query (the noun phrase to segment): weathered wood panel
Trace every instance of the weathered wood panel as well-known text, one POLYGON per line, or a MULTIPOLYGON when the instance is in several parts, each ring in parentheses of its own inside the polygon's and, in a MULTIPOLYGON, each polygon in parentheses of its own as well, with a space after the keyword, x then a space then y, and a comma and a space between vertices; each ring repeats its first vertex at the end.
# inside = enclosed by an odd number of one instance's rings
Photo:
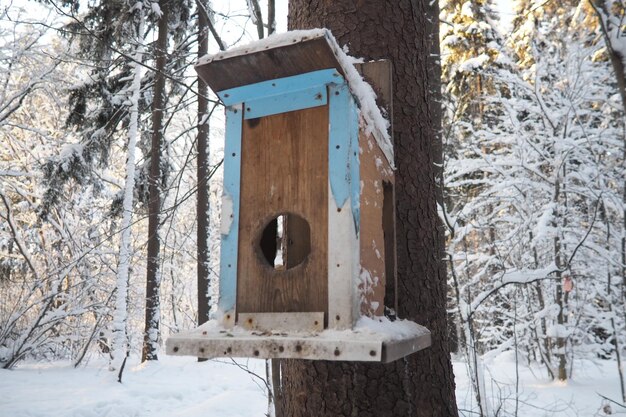
MULTIPOLYGON (((243 121, 239 241, 237 311, 243 313, 268 312, 327 312, 327 253, 328 145, 328 105, 243 121), (310 230, 310 252, 303 262, 291 268, 282 270, 275 269, 266 259, 260 248, 260 241, 263 229, 271 220, 284 213, 293 213, 306 220, 310 230)), ((295 232, 303 226, 297 224, 294 216, 287 216, 288 234, 292 253, 308 247, 307 242, 297 242, 304 236, 295 232)))
MULTIPOLYGON (((431 334, 429 330, 416 324, 409 334, 403 324, 396 322, 402 329, 403 337, 398 339, 393 322, 386 332, 358 331, 322 331, 313 333, 296 331, 267 332, 256 329, 248 330, 239 329, 237 333, 231 333, 218 326, 203 326, 194 330, 171 335, 166 342, 166 351, 167 355, 186 356, 193 356, 205 358, 224 357, 281 358, 290 358, 316 360, 362 361, 389 362, 430 346, 431 334)), ((268 313, 249 314, 247 318, 260 316, 268 313)), ((322 315, 322 313, 306 313, 322 315)))
POLYGON ((393 173, 385 157, 372 136, 360 132, 359 139, 360 151, 361 201, 360 255, 361 269, 361 282, 359 286, 362 294, 361 313, 369 315, 383 315, 386 287, 393 291, 394 286, 387 285, 387 281, 393 284, 395 277, 395 238, 393 216, 385 221, 385 202, 385 196, 384 183, 393 184, 393 173))
POLYGON ((366 82, 370 84, 377 96, 377 104, 384 109, 391 124, 389 133, 393 132, 393 99, 392 64, 390 60, 379 60, 362 63, 358 63, 354 65, 357 71, 362 75, 366 82))
POLYGON ((244 329, 271 333, 296 331, 294 332, 321 332, 324 328, 324 312, 300 312, 278 313, 239 313, 239 323, 244 329))
POLYGON ((268 80, 291 76, 323 69, 335 68, 343 75, 342 69, 325 37, 320 37, 290 45, 237 56, 220 60, 218 55, 217 59, 209 63, 196 66, 195 69, 200 76, 215 92, 268 80))

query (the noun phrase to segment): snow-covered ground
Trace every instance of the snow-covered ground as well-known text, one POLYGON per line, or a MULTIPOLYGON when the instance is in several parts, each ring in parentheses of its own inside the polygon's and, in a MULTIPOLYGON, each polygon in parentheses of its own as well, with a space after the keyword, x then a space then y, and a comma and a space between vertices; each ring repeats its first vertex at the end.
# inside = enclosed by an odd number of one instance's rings
MULTIPOLYGON (((240 367, 228 360, 210 361, 198 364, 193 358, 168 357, 163 355, 158 363, 139 365, 136 360, 127 365, 123 384, 117 383, 105 363, 93 363, 77 369, 62 363, 46 364, 24 363, 13 370, 0 370, 0 417, 131 417, 135 416, 230 417, 263 417, 268 409, 264 383, 260 378, 265 375, 265 363, 260 360, 239 360, 240 367)), ((615 363, 611 361, 587 361, 576 364, 574 379, 566 383, 553 382, 544 377, 540 368, 519 367, 518 417, 560 416, 565 417, 607 415, 605 407, 608 403, 599 394, 619 401, 619 383, 615 363)), ((512 353, 505 353, 485 364, 486 387, 494 416, 498 406, 500 416, 514 415, 516 403, 515 366, 512 353)), ((462 416, 474 416, 475 401, 470 389, 464 363, 455 361, 457 397, 462 416)), ((619 415, 626 411, 611 403, 611 413, 619 415)))
MULTIPOLYGON (((161 356, 159 362, 141 365, 135 360, 126 366, 122 385, 116 382, 114 373, 109 371, 106 363, 94 364, 76 369, 66 364, 24 364, 11 371, 0 370, 0 417, 148 417, 200 417, 213 416, 218 417, 263 416, 267 406, 265 389, 262 381, 227 360, 198 363, 194 358, 161 356)), ((265 373, 265 363, 259 360, 238 360, 239 364, 262 377, 265 373)))
MULTIPOLYGON (((621 402, 619 379, 616 362, 599 360, 595 361, 588 360, 576 361, 572 379, 566 382, 553 381, 548 378, 544 367, 520 365, 518 370, 519 380, 516 396, 516 370, 513 352, 505 352, 491 360, 486 360, 484 364, 485 389, 487 394, 488 411, 495 416, 544 417, 552 416, 565 417, 589 417, 609 415, 607 411, 615 415, 626 415, 626 409, 605 400, 602 396, 621 402)), ((477 409, 475 396, 471 391, 465 363, 454 362, 457 401, 461 416, 471 417, 478 415, 469 411, 477 409)))

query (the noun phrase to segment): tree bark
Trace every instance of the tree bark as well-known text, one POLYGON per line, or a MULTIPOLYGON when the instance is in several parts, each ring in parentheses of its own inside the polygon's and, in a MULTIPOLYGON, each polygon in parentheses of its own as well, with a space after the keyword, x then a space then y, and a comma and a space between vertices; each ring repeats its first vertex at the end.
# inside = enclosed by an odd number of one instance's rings
POLYGON ((457 416, 452 368, 449 353, 446 317, 446 272, 444 260, 444 236, 436 205, 443 191, 435 185, 442 169, 436 165, 442 161, 439 57, 438 34, 438 3, 428 1, 400 0, 393 2, 334 0, 291 0, 289 7, 289 29, 330 28, 341 45, 348 45, 351 54, 369 60, 392 59, 394 88, 394 129, 396 164, 396 204, 399 296, 399 317, 414 320, 432 331, 433 345, 429 348, 389 364, 285 360, 282 366, 285 416, 457 416))
MULTIPOLYGON (((209 290, 209 252, 208 248, 209 226, 209 192, 208 179, 209 151, 208 136, 209 132, 208 115, 208 88, 206 83, 198 76, 198 109, 197 158, 197 182, 198 186, 197 197, 197 276, 198 326, 209 320, 210 303, 209 290)), ((197 0, 198 8, 198 28, 199 32, 198 47, 198 58, 206 55, 208 51, 208 17, 204 10, 208 10, 205 0, 197 0)))
POLYGON ((144 345, 142 351, 142 362, 149 360, 157 360, 160 314, 160 267, 159 217, 161 205, 160 193, 162 189, 159 185, 161 178, 161 149, 163 133, 162 127, 165 87, 165 70, 167 55, 168 25, 169 5, 167 0, 161 0, 159 4, 162 14, 158 23, 158 36, 155 50, 156 66, 154 93, 152 107, 152 135, 150 159, 148 215, 148 237, 147 260, 146 299, 144 345))

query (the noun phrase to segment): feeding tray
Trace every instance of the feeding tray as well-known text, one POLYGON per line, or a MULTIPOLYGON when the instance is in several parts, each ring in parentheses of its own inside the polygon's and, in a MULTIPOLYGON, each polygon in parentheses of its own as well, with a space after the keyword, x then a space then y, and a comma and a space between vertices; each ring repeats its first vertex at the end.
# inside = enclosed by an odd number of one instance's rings
POLYGON ((201 59, 195 69, 226 106, 226 120, 218 312, 214 319, 199 328, 171 336, 167 341, 167 354, 207 357, 221 356, 389 362, 430 346, 430 330, 408 320, 391 321, 383 315, 397 311, 397 297, 393 146, 380 105, 391 115, 391 64, 387 62, 356 64, 342 52, 329 31, 317 29, 276 35, 251 44, 201 59))
POLYGON ((431 335, 427 329, 410 321, 376 322, 374 318, 369 321, 359 322, 352 330, 324 330, 319 332, 252 330, 237 326, 227 329, 219 325, 217 321, 213 320, 192 331, 171 336, 167 341, 167 353, 173 355, 186 355, 204 358, 225 357, 282 358, 340 361, 357 361, 390 362, 427 347, 431 345, 431 335))

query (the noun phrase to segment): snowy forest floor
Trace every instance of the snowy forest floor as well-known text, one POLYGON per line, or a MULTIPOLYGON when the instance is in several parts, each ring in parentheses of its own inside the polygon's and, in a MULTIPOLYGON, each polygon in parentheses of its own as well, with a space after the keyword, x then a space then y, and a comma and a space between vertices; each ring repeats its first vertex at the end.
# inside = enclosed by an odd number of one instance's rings
MULTIPOLYGON (((162 355, 159 362, 140 366, 137 358, 132 358, 125 371, 123 384, 116 383, 114 374, 108 371, 106 363, 94 361, 77 369, 66 363, 23 363, 13 370, 0 370, 0 417, 107 417, 160 416, 203 417, 208 416, 231 417, 263 417, 267 411, 266 387, 262 378, 265 374, 265 362, 260 360, 237 360, 238 365, 228 360, 217 360, 198 363, 192 358, 175 358, 162 355)), ((519 417, 560 416, 598 416, 626 414, 626 410, 605 400, 600 395, 619 400, 619 383, 615 361, 585 361, 576 363, 573 379, 565 383, 549 381, 541 368, 519 367, 519 395, 515 394, 515 364, 513 354, 507 352, 485 363, 485 386, 493 415, 514 416, 517 396, 519 417)), ((464 362, 454 361, 457 398, 461 416, 474 416, 475 401, 470 389, 464 362)))

